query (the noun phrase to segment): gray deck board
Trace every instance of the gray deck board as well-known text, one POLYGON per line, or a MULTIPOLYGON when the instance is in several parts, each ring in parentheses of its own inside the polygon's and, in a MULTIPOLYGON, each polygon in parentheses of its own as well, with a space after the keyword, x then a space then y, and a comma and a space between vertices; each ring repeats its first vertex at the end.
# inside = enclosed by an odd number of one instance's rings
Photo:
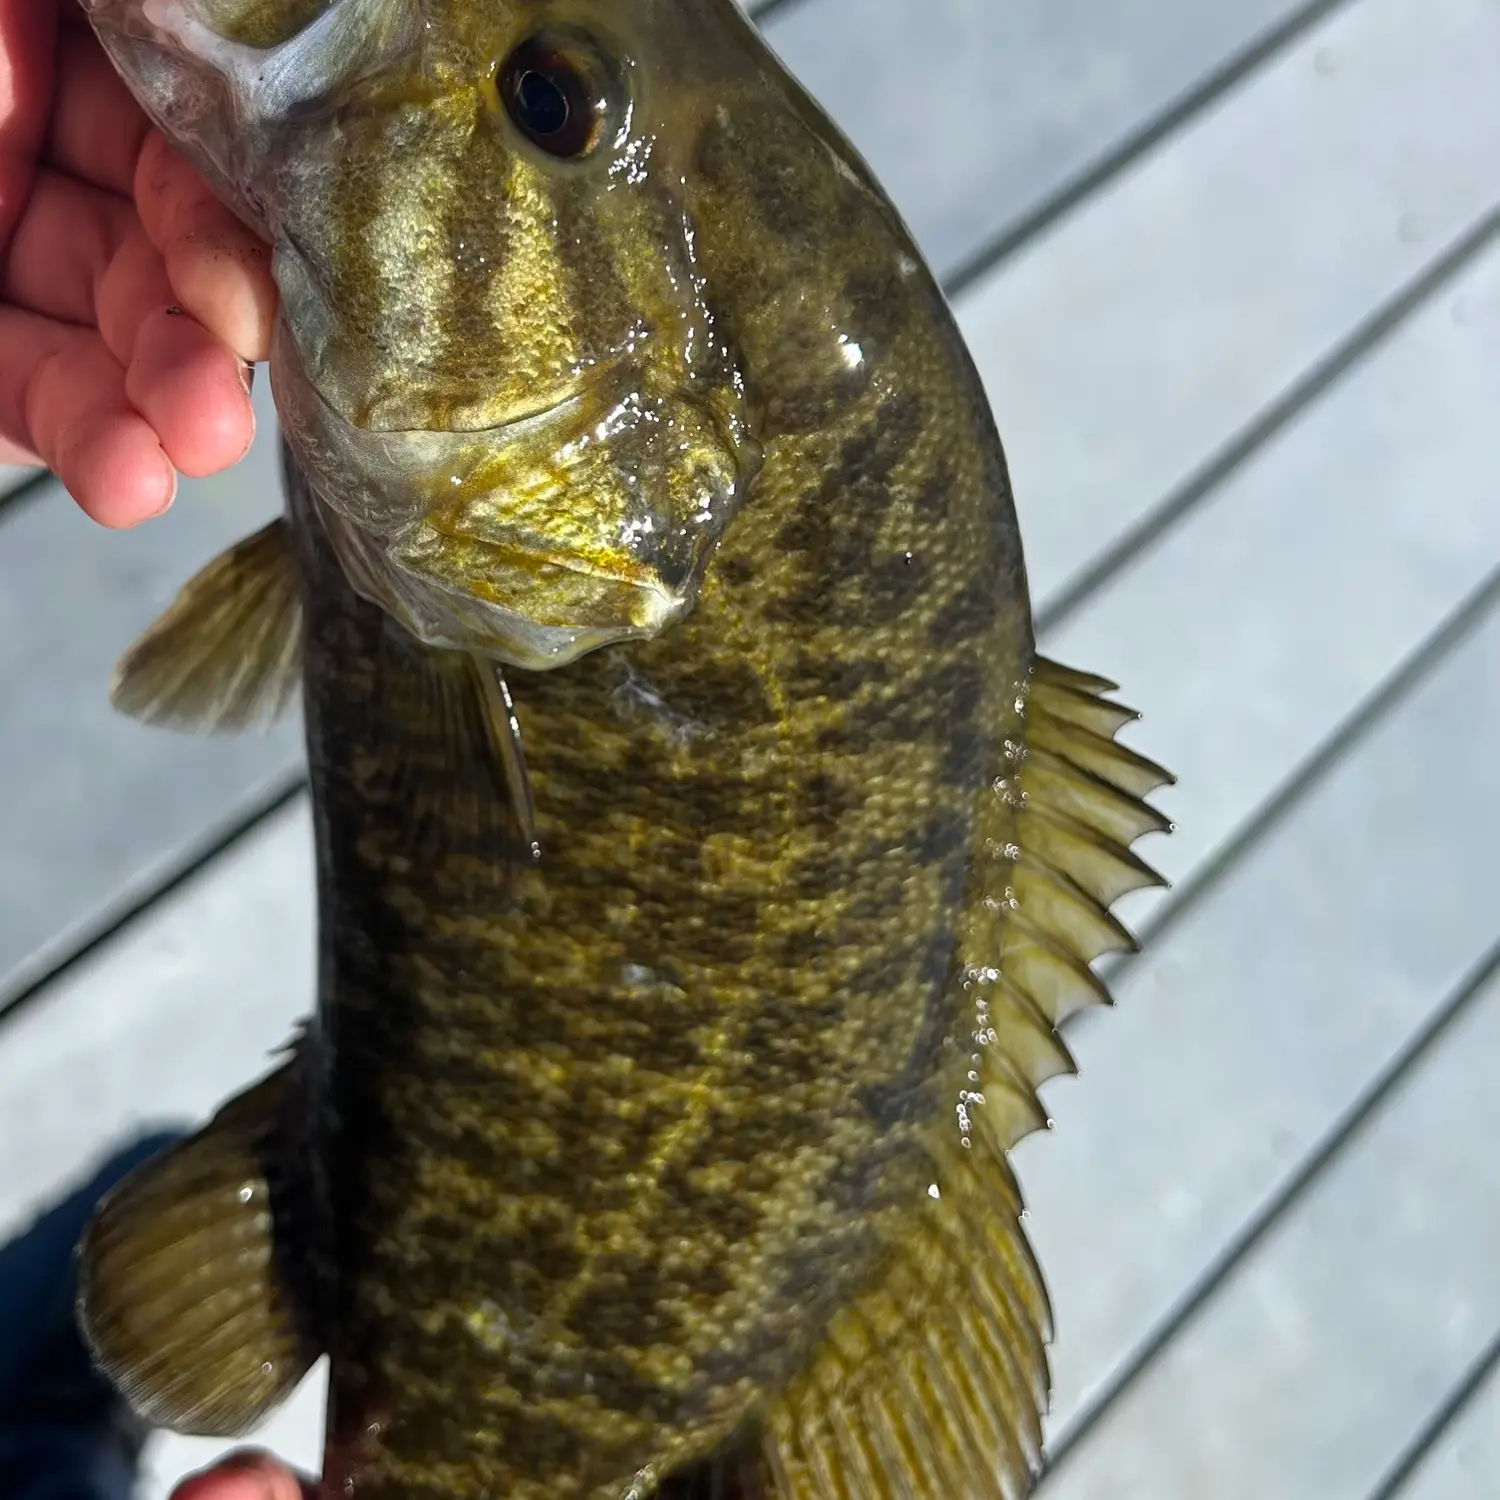
POLYGON ((41 472, 34 468, 28 468, 9 465, 0 465, 0 499, 16 488, 41 472))
MULTIPOLYGON (((302 751, 297 719, 268 736, 208 740, 157 733, 112 714, 106 694, 114 660, 201 564, 280 510, 274 446, 263 432, 249 460, 214 481, 185 481, 169 515, 126 534, 107 531, 88 520, 55 485, 0 514, 0 751, 7 773, 0 788, 0 1004, 83 941, 106 915, 146 895, 242 805, 292 772, 302 751)), ((266 428, 273 415, 263 380, 257 394, 266 428)))
MULTIPOLYGON (((314 904, 310 824, 304 799, 269 819, 216 862, 58 980, 0 1031, 0 1241, 68 1182, 87 1171, 112 1143, 155 1126, 197 1122, 234 1091, 271 1066, 273 1052, 289 1041, 295 1021, 309 1009, 314 959, 314 904)), ((225 1443, 158 1436, 149 1447, 140 1500, 162 1500, 171 1482, 229 1446, 225 1443)), ((294 1459, 315 1467, 320 1448, 318 1379, 313 1379, 290 1408, 275 1417, 263 1435, 294 1459)))
POLYGON ((1500 1474, 1500 1369, 1496 1369, 1475 1392, 1420 1465, 1398 1491, 1395 1500, 1493 1500, 1500 1474))
POLYGON ((1038 211, 1103 155, 1172 106, 1204 78, 1288 19, 1315 8, 1300 0, 1072 0, 884 0, 816 0, 780 15, 766 30, 772 44, 843 127, 883 180, 939 274, 953 272, 986 245, 1038 211))
POLYGON ((1365 1500, 1406 1442, 1500 1327, 1500 1279, 1495 1276, 1495 1247, 1500 1244, 1500 1160, 1492 1147, 1500 1124, 1500 1095, 1493 1086, 1494 1060, 1500 1053, 1500 980, 1494 980, 1434 1045, 1424 1067, 1410 1077, 1227 1284, 1119 1401, 1044 1490, 1047 1500, 1114 1500, 1132 1494, 1179 1500, 1365 1500))
MULTIPOLYGON (((1500 467, 1500 425, 1489 418, 1500 402, 1500 318, 1493 313, 1462 323, 1451 315, 1455 303, 1492 308, 1500 297, 1500 247, 1495 247, 1414 317, 1148 553, 1043 640, 1050 654, 1121 681, 1126 700, 1147 710, 1150 752, 1177 771, 1182 784, 1161 799, 1181 827, 1151 854, 1167 877, 1178 880, 1200 866, 1275 793, 1279 785, 1500 563, 1500 508, 1494 500, 1494 475, 1500 467)), ((1129 899, 1136 921, 1171 897, 1155 890, 1129 899)))
POLYGON ((1500 134, 1500 92, 1494 88, 1491 60, 1500 48, 1500 16, 1472 0, 1434 0, 1417 15, 1407 0, 1368 0, 1341 9, 1027 248, 962 302, 961 317, 1006 442, 1021 511, 1033 593, 1044 612, 1087 570, 1089 548, 1113 549, 1207 470, 1279 399, 1356 337, 1371 315, 1424 275, 1438 257, 1500 202, 1500 174, 1491 144, 1500 134))

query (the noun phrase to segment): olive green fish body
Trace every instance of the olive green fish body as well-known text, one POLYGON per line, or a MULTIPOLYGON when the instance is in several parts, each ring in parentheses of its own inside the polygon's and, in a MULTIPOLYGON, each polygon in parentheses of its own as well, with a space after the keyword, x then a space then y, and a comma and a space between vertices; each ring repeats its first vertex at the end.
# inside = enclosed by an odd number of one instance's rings
POLYGON ((388 1404, 378 1470, 395 1494, 618 1495, 638 1470, 665 1472, 729 1439, 808 1356, 831 1312, 872 1276, 935 1175, 926 1134, 958 1131, 963 913, 987 839, 1007 843, 995 780, 1030 663, 1029 626, 1003 463, 954 342, 877 310, 862 326, 849 308, 848 337, 891 340, 878 377, 825 392, 819 427, 769 436, 765 466, 692 617, 652 643, 597 652, 560 673, 508 673, 536 805, 537 862, 484 764, 455 763, 430 681, 445 665, 347 592, 325 547, 314 549, 306 690, 324 877, 325 1031, 333 1040, 334 1116, 349 1123, 331 1169, 343 1232, 334 1389, 362 1417, 388 1404), (920 375, 949 364, 947 386, 902 378, 898 356, 910 349, 920 375))
POLYGON ((1130 942, 1108 907, 1154 877, 1129 846, 1166 823, 1141 800, 1167 776, 1113 740, 1131 714, 1105 697, 1113 685, 1037 658, 1005 458, 976 372, 935 281, 869 171, 726 0, 89 0, 95 23, 136 94, 273 246, 283 302, 272 375, 284 433, 288 516, 214 561, 122 661, 112 695, 121 710, 172 728, 239 730, 303 698, 319 877, 319 1006, 288 1061, 109 1200, 84 1247, 81 1313, 97 1358, 152 1420, 197 1433, 245 1431, 325 1352, 331 1364, 325 1491, 376 1500, 691 1500, 755 1494, 770 1500, 1014 1500, 1039 1471, 1050 1313, 1005 1152, 1044 1120, 1036 1089, 1071 1065, 1056 1024, 1105 992, 1090 963, 1130 942))

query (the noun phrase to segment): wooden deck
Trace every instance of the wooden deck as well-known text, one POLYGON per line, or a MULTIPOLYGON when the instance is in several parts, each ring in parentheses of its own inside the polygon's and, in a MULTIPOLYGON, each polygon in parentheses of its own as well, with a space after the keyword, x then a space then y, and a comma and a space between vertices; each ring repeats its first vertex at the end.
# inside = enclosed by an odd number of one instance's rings
MULTIPOLYGON (((1116 967, 1117 1009, 1069 1027, 1084 1076, 1048 1088, 1057 1129, 1018 1148, 1033 1235, 1058 1309, 1048 1500, 1493 1500, 1500 1486, 1500 552, 1500 6, 1485 0, 771 0, 767 36, 867 153, 949 286, 1008 443, 1046 651, 1116 679, 1146 717, 1130 738, 1182 778, 1164 802, 1180 831, 1148 852, 1175 882, 1123 911, 1149 938, 1144 956, 1116 967)), ((112 660, 194 567, 278 507, 269 440, 237 472, 184 490, 170 517, 125 537, 93 529, 43 480, 0 506, 0 1217, 0 1237, 140 1123, 198 1118, 263 1067, 311 999, 313 923, 309 832, 295 723, 264 740, 204 744, 151 734, 110 716, 104 690, 112 660)), ((321 1388, 315 1376, 260 1439, 315 1465, 321 1388)), ((222 1444, 157 1439, 145 1494, 153 1499, 222 1444)))

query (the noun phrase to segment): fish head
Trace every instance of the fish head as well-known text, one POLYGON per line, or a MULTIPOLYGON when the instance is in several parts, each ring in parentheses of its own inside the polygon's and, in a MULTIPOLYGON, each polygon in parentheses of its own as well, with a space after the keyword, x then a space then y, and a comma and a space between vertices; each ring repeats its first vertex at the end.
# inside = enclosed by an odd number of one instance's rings
POLYGON ((730 0, 86 0, 96 29, 147 109, 235 209, 270 241, 282 305, 272 347, 273 384, 284 435, 309 480, 350 579, 426 642, 480 652, 528 668, 557 666, 610 641, 654 636, 691 608, 712 555, 763 461, 738 357, 724 331, 698 243, 692 163, 704 120, 760 76, 759 42, 730 0))
MULTIPOLYGON (((142 105, 232 207, 270 242, 282 306, 273 341, 272 380, 283 431, 351 582, 425 641, 544 669, 616 640, 653 637, 688 613, 777 436, 833 429, 830 413, 886 380, 901 318, 952 322, 902 223, 856 153, 777 61, 734 0, 83 0, 98 33, 142 105)), ((802 487, 838 466, 837 454, 803 457, 802 487)))

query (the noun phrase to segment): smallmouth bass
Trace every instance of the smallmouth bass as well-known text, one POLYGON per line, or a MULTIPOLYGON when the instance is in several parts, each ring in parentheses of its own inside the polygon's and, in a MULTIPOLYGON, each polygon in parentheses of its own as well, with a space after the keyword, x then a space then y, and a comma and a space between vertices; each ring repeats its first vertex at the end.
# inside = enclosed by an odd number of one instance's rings
POLYGON ((1132 715, 1107 697, 1115 685, 1037 657, 1005 458, 978 377, 938 287, 870 171, 727 0, 87 0, 95 28, 144 107, 272 246, 283 302, 271 370, 284 436, 285 516, 208 567, 122 661, 113 694, 123 712, 180 730, 239 730, 303 698, 320 884, 317 1010, 279 1067, 107 1200, 83 1246, 81 1318, 97 1357, 146 1417, 182 1431, 234 1435, 254 1425, 324 1352, 331 1358, 324 1491, 378 1500, 754 1495, 776 1500, 1025 1495, 1041 1465, 1050 1313, 1005 1152, 1045 1120, 1036 1089, 1072 1066, 1056 1024, 1106 994, 1091 962, 1131 943, 1109 907, 1155 877, 1130 846, 1167 823, 1142 800, 1169 777, 1113 738, 1132 715))

